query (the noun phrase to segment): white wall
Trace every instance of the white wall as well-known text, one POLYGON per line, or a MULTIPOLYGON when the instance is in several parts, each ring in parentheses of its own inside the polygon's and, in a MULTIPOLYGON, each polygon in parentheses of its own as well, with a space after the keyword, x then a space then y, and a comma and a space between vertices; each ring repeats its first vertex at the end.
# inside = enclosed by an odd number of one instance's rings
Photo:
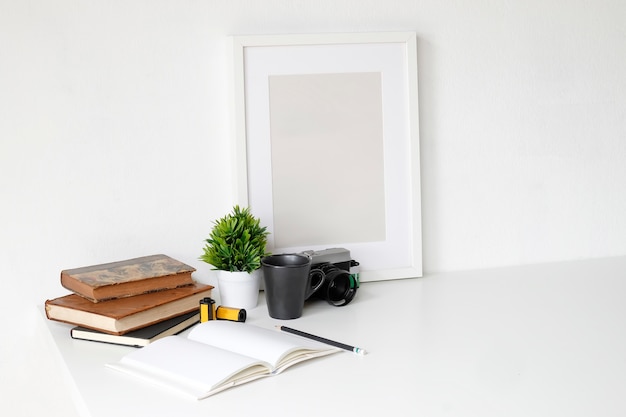
POLYGON ((60 269, 161 252, 197 266, 200 276, 210 273, 197 259, 212 220, 231 208, 227 35, 242 34, 416 30, 418 39, 424 266, 426 272, 621 255, 626 254, 626 107, 626 3, 619 1, 512 0, 506 1, 324 0, 291 1, 195 0, 34 1, 0 0, 0 177, 2 230, 0 240, 0 276, 3 281, 1 370, 6 387, 1 390, 2 415, 71 414, 73 410, 53 355, 47 351, 34 305, 65 293, 58 283, 60 269))

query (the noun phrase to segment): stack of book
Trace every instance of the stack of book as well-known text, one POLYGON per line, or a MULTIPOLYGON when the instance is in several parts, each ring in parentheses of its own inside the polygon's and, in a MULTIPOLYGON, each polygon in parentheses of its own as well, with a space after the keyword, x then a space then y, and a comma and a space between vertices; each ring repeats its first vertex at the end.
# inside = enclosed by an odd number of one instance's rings
POLYGON ((212 286, 198 283, 191 278, 195 268, 164 255, 159 254, 110 263, 65 270, 61 272, 61 285, 74 293, 65 296, 45 301, 45 311, 48 319, 76 325, 70 333, 73 338, 136 346, 144 346, 159 338, 182 331, 199 320, 199 303, 203 298, 211 296, 212 286))

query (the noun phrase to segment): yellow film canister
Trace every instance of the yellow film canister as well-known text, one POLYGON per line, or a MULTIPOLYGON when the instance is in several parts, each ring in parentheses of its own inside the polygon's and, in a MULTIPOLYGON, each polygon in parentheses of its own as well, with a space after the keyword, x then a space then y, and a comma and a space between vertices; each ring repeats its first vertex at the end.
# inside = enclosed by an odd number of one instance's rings
POLYGON ((206 297, 200 300, 200 322, 205 322, 211 320, 216 320, 216 313, 215 302, 212 298, 206 297))
POLYGON ((228 320, 238 322, 245 322, 247 315, 245 309, 241 309, 229 307, 219 306, 216 311, 216 318, 219 320, 228 320))

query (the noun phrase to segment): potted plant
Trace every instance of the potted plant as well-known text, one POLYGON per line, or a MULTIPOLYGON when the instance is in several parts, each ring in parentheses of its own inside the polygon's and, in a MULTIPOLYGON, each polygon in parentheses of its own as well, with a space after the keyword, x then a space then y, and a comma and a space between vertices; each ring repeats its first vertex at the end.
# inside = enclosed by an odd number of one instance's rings
POLYGON ((249 208, 242 208, 236 205, 231 212, 214 222, 214 226, 206 243, 200 260, 212 265, 214 270, 218 271, 218 286, 222 305, 239 308, 254 308, 257 304, 261 275, 261 258, 266 255, 267 229, 260 225, 260 220, 252 215, 249 208))

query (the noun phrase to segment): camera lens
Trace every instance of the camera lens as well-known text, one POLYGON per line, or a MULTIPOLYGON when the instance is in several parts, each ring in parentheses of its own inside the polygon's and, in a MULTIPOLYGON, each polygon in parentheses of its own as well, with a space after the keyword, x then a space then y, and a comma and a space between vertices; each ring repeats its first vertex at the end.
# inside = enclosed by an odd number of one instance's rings
POLYGON ((341 269, 332 264, 328 263, 318 265, 313 267, 311 273, 321 272, 325 283, 319 290, 319 295, 324 298, 330 303, 336 306, 342 306, 348 304, 355 296, 357 289, 357 285, 354 279, 349 272, 341 269))

